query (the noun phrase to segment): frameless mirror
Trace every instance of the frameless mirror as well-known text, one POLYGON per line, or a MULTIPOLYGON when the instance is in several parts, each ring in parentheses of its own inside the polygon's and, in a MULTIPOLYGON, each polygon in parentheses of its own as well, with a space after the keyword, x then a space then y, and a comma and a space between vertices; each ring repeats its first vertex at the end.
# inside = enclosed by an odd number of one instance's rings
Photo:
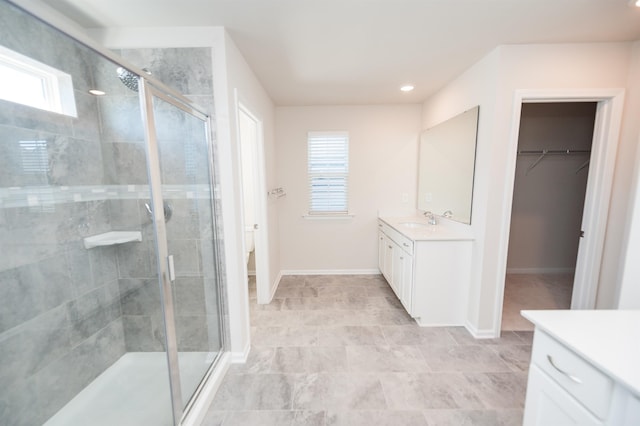
POLYGON ((467 224, 471 224, 471 213, 479 106, 477 106, 448 120, 422 132, 420 142, 418 197, 418 210, 429 211, 435 214, 449 216, 453 220, 467 224))

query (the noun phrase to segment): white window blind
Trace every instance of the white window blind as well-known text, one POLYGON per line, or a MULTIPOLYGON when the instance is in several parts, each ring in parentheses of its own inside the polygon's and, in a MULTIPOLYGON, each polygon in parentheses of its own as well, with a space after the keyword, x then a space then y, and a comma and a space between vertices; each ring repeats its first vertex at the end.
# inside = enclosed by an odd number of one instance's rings
POLYGON ((308 171, 310 202, 309 207, 309 215, 348 214, 348 174, 349 170, 348 147, 349 138, 347 132, 308 132, 308 171))

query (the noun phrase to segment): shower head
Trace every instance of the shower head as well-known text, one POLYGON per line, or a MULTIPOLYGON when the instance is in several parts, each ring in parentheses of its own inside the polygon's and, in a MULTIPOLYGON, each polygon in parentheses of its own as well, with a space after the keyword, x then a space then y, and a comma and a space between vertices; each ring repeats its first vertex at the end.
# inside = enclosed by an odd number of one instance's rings
MULTIPOLYGON (((117 71, 118 76, 122 83, 128 88, 133 91, 138 92, 138 75, 122 67, 118 67, 116 71, 117 71)), ((148 69, 144 68, 142 70, 149 75, 151 75, 151 73, 148 69)))

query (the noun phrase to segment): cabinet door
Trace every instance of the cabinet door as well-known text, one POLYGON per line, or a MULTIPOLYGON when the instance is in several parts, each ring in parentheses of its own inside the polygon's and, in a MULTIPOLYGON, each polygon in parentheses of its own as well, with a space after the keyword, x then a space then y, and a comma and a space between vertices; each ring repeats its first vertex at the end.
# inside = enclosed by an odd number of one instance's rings
POLYGON ((392 285, 393 269, 393 243, 386 234, 382 233, 380 234, 381 238, 380 242, 381 246, 381 249, 379 249, 379 255, 383 258, 381 259, 382 265, 381 270, 383 275, 390 285, 392 285))
POLYGON ((409 314, 413 317, 412 309, 413 277, 413 257, 404 252, 401 257, 402 262, 400 266, 402 270, 400 286, 400 299, 403 305, 409 314))
POLYGON ((391 286, 399 300, 401 296, 403 277, 403 264, 405 260, 406 254, 395 242, 391 241, 392 251, 392 275, 391 286))
POLYGON ((385 235, 382 231, 378 231, 378 266, 380 271, 384 276, 385 272, 385 235))
POLYGON ((563 426, 599 426, 603 424, 592 415, 578 402, 547 375, 535 365, 530 366, 523 426, 548 426, 552 425, 563 426))

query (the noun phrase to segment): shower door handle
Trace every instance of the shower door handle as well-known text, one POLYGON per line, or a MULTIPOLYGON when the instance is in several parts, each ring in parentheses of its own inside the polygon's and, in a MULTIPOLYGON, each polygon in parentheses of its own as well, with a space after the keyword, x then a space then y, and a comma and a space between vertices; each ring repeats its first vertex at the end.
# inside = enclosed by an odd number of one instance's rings
POLYGON ((167 258, 168 271, 169 279, 171 282, 175 281, 176 277, 175 272, 174 259, 173 255, 169 255, 167 258))

